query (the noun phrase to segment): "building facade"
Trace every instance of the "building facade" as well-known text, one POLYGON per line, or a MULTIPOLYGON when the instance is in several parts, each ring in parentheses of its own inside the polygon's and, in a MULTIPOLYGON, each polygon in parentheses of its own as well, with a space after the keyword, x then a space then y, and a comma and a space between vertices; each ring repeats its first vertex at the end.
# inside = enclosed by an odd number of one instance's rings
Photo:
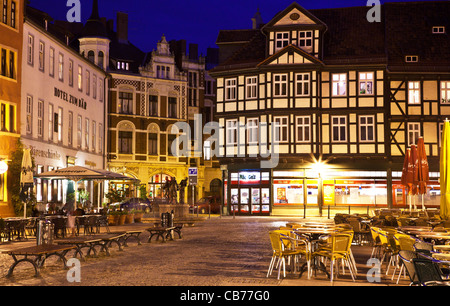
MULTIPOLYGON (((36 165, 36 173, 40 173, 76 165, 96 169, 103 169, 105 165, 105 117, 107 85, 106 74, 102 67, 90 61, 69 45, 74 35, 52 23, 49 15, 28 6, 24 25, 23 46, 25 50, 22 65, 22 80, 21 123, 20 130, 23 144, 30 149, 36 165)), ((38 203, 57 203, 61 204, 66 203, 67 181, 56 180, 36 179, 35 192, 38 203)), ((102 203, 103 194, 100 184, 92 182, 84 182, 78 184, 77 189, 85 189, 89 194, 88 200, 96 207, 102 203)), ((46 206, 39 206, 42 211, 46 206)))
POLYGON ((209 72, 217 80, 217 97, 216 114, 221 128, 218 154, 224 177, 224 198, 229 212, 241 214, 268 214, 281 212, 285 209, 299 213, 307 205, 323 207, 334 206, 405 207, 405 192, 400 183, 404 154, 407 148, 416 143, 419 136, 424 137, 431 173, 425 203, 429 208, 439 206, 439 142, 442 123, 447 115, 448 86, 450 66, 448 30, 449 25, 444 12, 449 10, 449 2, 430 1, 426 3, 388 3, 381 6, 382 22, 370 22, 366 19, 368 8, 362 7, 335 9, 306 10, 296 3, 291 4, 267 23, 249 30, 220 31, 218 39, 222 62, 209 72), (420 21, 411 21, 410 16, 420 16, 420 21), (404 35, 409 31, 414 31, 415 35, 404 35), (242 45, 236 50, 237 41, 242 45))
POLYGON ((5 171, 8 164, 11 160, 11 155, 16 149, 16 145, 20 135, 19 129, 21 124, 20 117, 22 66, 21 60, 22 56, 22 47, 24 4, 24 0, 5 0, 0 3, 0 67, 0 161, 3 165, 0 171, 0 216, 14 216, 14 209, 11 202, 11 193, 7 190, 8 180, 14 180, 10 171, 5 171))

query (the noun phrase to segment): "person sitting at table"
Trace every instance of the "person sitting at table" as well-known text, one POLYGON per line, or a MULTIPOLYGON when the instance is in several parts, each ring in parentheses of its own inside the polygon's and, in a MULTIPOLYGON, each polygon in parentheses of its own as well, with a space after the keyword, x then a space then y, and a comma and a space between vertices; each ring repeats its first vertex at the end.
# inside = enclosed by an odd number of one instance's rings
POLYGON ((67 228, 71 230, 71 236, 75 236, 75 223, 74 204, 74 199, 69 199, 67 203, 64 205, 63 210, 67 216, 67 228))
POLYGON ((74 213, 75 216, 83 216, 85 213, 83 209, 82 210, 81 206, 78 206, 74 213))

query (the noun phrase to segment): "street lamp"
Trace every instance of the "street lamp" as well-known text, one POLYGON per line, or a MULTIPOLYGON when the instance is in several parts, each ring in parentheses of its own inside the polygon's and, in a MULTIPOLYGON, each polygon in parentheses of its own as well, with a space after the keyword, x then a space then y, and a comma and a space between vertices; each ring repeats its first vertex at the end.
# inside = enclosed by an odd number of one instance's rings
POLYGON ((0 160, 0 175, 1 175, 7 172, 8 168, 8 167, 7 163, 3 160, 0 160))

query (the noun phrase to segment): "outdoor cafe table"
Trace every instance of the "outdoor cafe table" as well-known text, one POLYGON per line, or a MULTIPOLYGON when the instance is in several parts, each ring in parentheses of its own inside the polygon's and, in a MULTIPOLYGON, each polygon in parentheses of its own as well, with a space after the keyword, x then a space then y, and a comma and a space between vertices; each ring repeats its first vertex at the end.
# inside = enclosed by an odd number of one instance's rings
POLYGON ((450 245, 434 245, 433 247, 435 251, 437 251, 441 253, 450 253, 450 245))
POLYGON ((424 232, 426 233, 421 233, 417 235, 417 237, 426 240, 431 240, 435 243, 433 244, 445 244, 446 241, 450 240, 450 235, 449 233, 429 232, 424 232))
MULTIPOLYGON (((293 232, 302 236, 305 237, 308 243, 308 247, 311 254, 317 249, 320 236, 327 235, 339 232, 338 227, 334 226, 326 227, 310 227, 306 226, 304 227, 300 227, 293 229, 293 232)), ((329 278, 330 276, 322 262, 318 262, 316 259, 312 264, 312 270, 318 270, 323 271, 329 278)), ((306 268, 307 270, 307 262, 301 267, 300 278, 306 268)), ((308 271, 308 278, 310 278, 310 271, 308 271)), ((315 225, 318 226, 319 224, 315 225)))
POLYGON ((14 236, 16 236, 16 239, 19 240, 26 239, 25 228, 28 222, 28 218, 22 218, 12 217, 10 218, 6 218, 4 219, 8 237, 8 240, 13 240, 14 236))

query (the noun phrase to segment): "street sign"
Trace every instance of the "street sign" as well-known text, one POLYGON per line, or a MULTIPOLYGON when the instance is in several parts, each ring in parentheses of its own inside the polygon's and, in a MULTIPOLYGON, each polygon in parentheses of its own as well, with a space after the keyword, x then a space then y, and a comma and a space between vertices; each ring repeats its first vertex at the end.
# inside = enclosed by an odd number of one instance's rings
POLYGON ((191 178, 191 176, 195 176, 195 178, 198 174, 198 168, 189 168, 188 170, 188 174, 191 178))
POLYGON ((195 176, 190 176, 189 179, 189 185, 192 186, 197 185, 197 177, 195 176))

